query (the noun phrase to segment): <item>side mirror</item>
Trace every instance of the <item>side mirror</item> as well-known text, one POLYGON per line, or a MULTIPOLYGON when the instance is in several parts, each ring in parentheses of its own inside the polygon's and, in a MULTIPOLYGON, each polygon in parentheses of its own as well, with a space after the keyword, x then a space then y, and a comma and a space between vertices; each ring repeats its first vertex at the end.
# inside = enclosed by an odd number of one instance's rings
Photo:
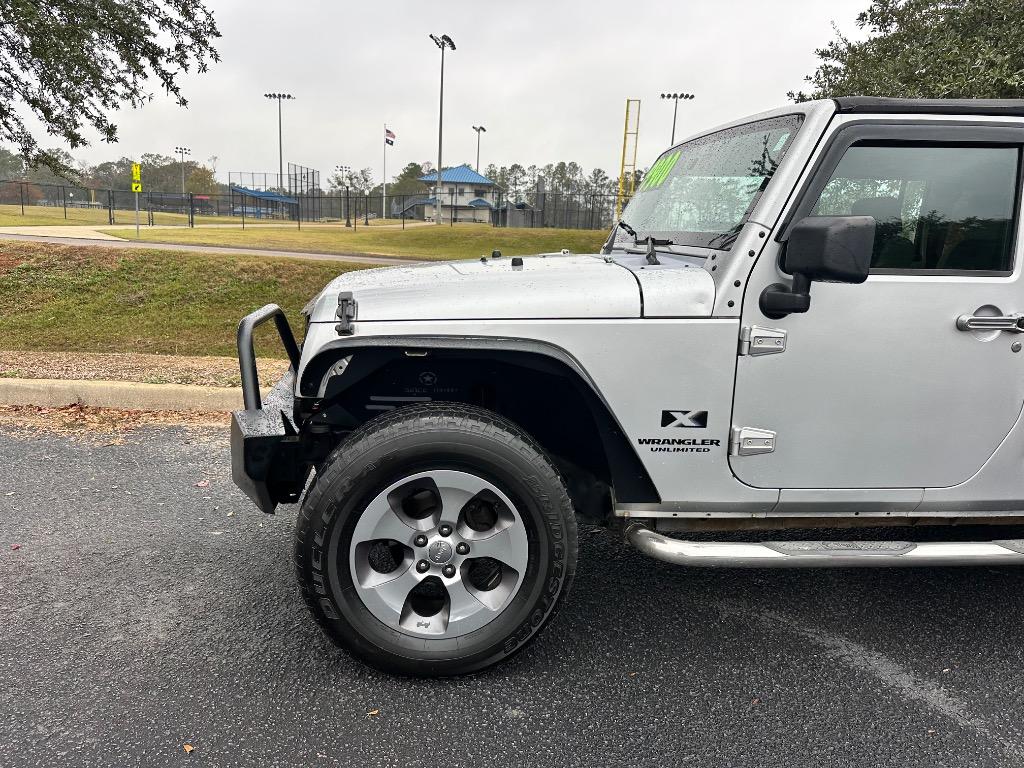
POLYGON ((863 283, 868 277, 875 236, 875 219, 870 216, 810 216, 800 220, 792 227, 782 262, 782 269, 793 276, 792 288, 779 283, 766 287, 759 298, 760 309, 765 316, 776 320, 789 314, 807 312, 810 306, 810 282, 822 282, 863 283))

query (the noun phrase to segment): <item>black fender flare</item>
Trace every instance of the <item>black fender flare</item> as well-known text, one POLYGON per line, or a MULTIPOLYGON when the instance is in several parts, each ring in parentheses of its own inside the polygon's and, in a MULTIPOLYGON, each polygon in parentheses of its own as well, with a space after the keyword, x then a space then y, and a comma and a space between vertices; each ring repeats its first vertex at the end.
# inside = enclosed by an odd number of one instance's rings
POLYGON ((302 402, 323 396, 322 384, 331 367, 343 358, 361 352, 373 351, 391 353, 382 357, 371 356, 366 365, 353 366, 354 370, 346 370, 345 377, 353 381, 373 373, 384 359, 391 359, 396 354, 428 352, 432 350, 449 350, 495 356, 513 355, 523 364, 533 364, 568 372, 585 398, 602 440, 617 500, 633 503, 660 503, 661 499, 647 471, 617 417, 597 385, 581 363, 563 348, 549 342, 511 337, 422 335, 410 336, 392 336, 383 335, 339 338, 323 345, 300 369, 297 385, 296 412, 297 419, 302 402))

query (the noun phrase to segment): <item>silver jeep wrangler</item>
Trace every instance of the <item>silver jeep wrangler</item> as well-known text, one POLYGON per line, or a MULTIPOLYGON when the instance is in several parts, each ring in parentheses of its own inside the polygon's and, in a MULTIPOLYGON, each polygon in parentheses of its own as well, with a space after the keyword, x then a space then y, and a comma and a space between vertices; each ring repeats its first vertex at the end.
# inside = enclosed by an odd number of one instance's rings
POLYGON ((481 669, 522 649, 555 614, 574 580, 578 520, 620 527, 628 543, 654 558, 685 565, 782 567, 1004 564, 1024 561, 1024 541, 767 541, 752 532, 737 543, 735 531, 1017 521, 1024 512, 1024 298, 1020 212, 1024 102, 845 98, 789 106, 723 126, 672 147, 655 162, 600 253, 486 258, 348 273, 331 282, 307 307, 305 339, 300 350, 280 309, 271 304, 245 318, 238 329, 245 407, 232 416, 233 479, 265 513, 299 498, 314 470, 296 525, 295 558, 302 593, 315 618, 337 643, 379 668, 415 675, 459 674, 481 669), (273 318, 293 364, 288 376, 261 402, 252 345, 253 327, 273 318))

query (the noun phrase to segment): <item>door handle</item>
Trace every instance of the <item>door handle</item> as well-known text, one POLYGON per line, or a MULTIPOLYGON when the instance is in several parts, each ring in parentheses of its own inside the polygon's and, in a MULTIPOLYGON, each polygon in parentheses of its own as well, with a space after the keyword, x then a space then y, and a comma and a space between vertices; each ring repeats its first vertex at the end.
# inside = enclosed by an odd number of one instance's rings
POLYGON ((1019 333, 1024 333, 1024 314, 1016 313, 1015 314, 998 316, 964 315, 959 316, 956 321, 956 328, 961 331, 969 332, 974 331, 1003 331, 1019 333))

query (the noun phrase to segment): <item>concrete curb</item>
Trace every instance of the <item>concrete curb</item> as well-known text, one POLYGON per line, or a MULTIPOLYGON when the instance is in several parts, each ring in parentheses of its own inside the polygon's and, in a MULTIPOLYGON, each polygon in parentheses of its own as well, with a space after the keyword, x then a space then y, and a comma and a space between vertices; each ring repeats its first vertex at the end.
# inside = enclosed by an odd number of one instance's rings
POLYGON ((55 407, 76 404, 88 406, 136 410, 152 410, 224 412, 243 408, 240 388, 95 380, 10 379, 0 379, 0 405, 20 405, 55 407))

